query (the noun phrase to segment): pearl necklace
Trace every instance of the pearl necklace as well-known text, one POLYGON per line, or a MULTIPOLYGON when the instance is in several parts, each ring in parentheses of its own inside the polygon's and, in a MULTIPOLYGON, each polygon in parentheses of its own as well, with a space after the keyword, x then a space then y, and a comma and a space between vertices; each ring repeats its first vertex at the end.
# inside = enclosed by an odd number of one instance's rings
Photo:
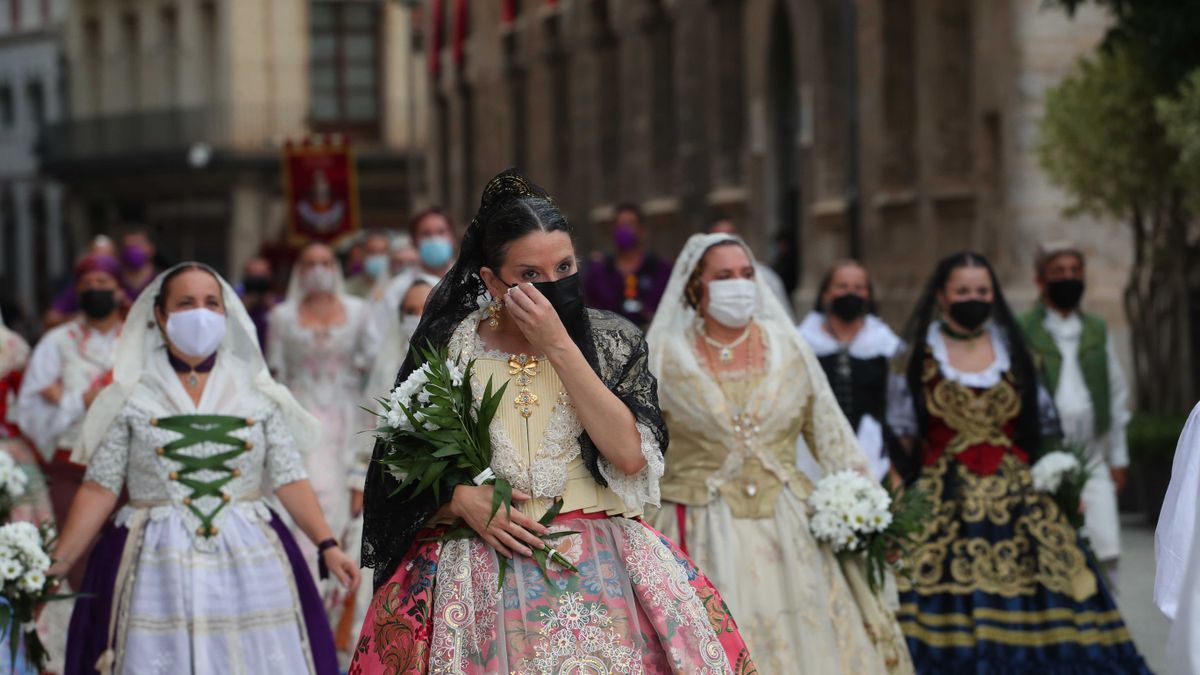
POLYGON ((705 342, 718 350, 718 360, 722 363, 732 363, 734 356, 734 350, 747 340, 750 334, 752 324, 747 324, 741 335, 729 343, 722 343, 710 337, 701 324, 700 333, 705 342))

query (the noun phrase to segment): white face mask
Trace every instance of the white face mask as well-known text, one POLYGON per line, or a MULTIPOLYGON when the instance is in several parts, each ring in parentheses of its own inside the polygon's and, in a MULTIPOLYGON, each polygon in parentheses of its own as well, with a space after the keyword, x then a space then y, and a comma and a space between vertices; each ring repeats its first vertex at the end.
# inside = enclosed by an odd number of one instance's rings
POLYGON ((329 292, 334 289, 335 281, 335 274, 333 268, 326 266, 318 265, 302 273, 300 280, 301 288, 308 293, 314 293, 329 292))
POLYGON ((726 327, 741 328, 748 324, 758 309, 758 288, 755 280, 745 279, 725 279, 708 282, 708 303, 706 312, 709 317, 726 327))
POLYGON ((226 333, 226 319, 224 315, 205 308, 199 308, 174 312, 168 315, 166 326, 167 337, 173 346, 185 355, 196 358, 207 358, 217 350, 226 333))
POLYGON ((400 323, 402 334, 411 339, 415 332, 421 320, 421 315, 403 315, 401 318, 400 323))

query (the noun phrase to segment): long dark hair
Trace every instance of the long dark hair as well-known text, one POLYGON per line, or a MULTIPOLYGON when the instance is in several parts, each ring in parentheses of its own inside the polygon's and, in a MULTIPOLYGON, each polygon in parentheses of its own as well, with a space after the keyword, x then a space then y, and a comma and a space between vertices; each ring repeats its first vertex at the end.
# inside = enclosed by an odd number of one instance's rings
MULTIPOLYGON (((478 298, 484 294, 485 286, 479 274, 481 267, 500 268, 511 243, 533 232, 572 232, 567 220, 549 195, 514 169, 509 169, 492 178, 484 189, 478 211, 464 235, 456 262, 432 292, 410 344, 443 348, 463 320, 479 308, 478 298)), ((417 533, 439 506, 429 494, 413 499, 393 495, 397 483, 379 464, 385 447, 377 442, 365 485, 362 565, 374 568, 376 585, 384 583, 412 544, 417 533)), ((587 312, 581 312, 578 319, 565 327, 593 369, 598 369, 598 360, 587 312)), ((581 455, 597 482, 607 486, 597 467, 598 452, 585 433, 580 439, 581 455)), ((402 383, 417 367, 416 356, 411 349, 396 378, 396 386, 402 383)))
POLYGON ((1017 421, 1015 439, 1015 444, 1031 455, 1037 455, 1041 441, 1041 429, 1038 400, 1038 381, 1035 368, 1019 327, 1007 303, 994 270, 986 258, 976 252, 959 252, 946 257, 939 262, 905 328, 904 337, 908 348, 905 376, 912 398, 918 424, 918 433, 911 458, 906 469, 906 478, 912 479, 919 468, 919 448, 928 428, 928 413, 924 398, 923 376, 926 356, 926 338, 930 325, 938 316, 938 292, 943 291, 954 269, 975 267, 986 269, 993 288, 992 322, 1000 329, 1010 356, 1011 372, 1021 397, 1021 410, 1017 421))

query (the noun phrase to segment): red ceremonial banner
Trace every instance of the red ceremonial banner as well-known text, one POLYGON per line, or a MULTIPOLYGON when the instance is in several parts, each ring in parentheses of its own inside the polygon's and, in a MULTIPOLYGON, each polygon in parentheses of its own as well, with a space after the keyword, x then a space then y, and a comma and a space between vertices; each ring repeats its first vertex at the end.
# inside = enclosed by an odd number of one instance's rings
POLYGON ((302 144, 286 144, 283 151, 283 174, 289 226, 289 238, 294 244, 301 245, 316 241, 331 244, 357 232, 360 226, 357 181, 354 157, 350 147, 341 143, 319 144, 306 142, 302 144))

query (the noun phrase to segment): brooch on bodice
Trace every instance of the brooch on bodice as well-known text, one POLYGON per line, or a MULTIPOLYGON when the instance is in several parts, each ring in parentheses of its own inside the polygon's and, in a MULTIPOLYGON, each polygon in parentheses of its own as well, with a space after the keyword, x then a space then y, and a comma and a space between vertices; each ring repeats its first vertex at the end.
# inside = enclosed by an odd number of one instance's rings
POLYGON ((510 376, 515 377, 515 382, 519 388, 514 398, 514 405, 521 416, 526 419, 530 418, 533 413, 533 406, 538 404, 538 396, 529 389, 532 379, 539 374, 538 368, 539 362, 537 358, 522 354, 518 356, 510 356, 508 363, 510 376))

